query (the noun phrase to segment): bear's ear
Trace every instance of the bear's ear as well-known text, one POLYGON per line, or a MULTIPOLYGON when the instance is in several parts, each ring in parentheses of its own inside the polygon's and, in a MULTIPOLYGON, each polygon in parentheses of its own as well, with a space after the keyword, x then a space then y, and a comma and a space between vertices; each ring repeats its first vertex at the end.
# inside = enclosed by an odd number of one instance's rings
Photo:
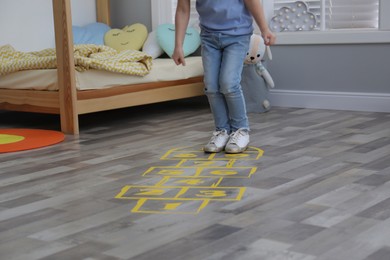
POLYGON ((271 59, 272 61, 272 54, 271 50, 269 46, 266 46, 266 53, 270 61, 271 59))

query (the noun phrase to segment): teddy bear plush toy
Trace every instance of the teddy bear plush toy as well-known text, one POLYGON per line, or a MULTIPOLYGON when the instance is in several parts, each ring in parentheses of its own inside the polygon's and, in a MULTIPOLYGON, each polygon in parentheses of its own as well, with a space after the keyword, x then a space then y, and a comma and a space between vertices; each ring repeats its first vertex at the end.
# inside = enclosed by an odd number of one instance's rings
POLYGON ((259 35, 253 34, 250 41, 250 46, 244 61, 244 66, 241 79, 241 84, 246 102, 247 112, 255 112, 260 113, 267 112, 271 106, 268 97, 268 88, 273 88, 275 85, 271 75, 261 62, 265 61, 265 57, 268 56, 268 59, 272 60, 272 54, 270 48, 264 44, 263 38, 259 35))

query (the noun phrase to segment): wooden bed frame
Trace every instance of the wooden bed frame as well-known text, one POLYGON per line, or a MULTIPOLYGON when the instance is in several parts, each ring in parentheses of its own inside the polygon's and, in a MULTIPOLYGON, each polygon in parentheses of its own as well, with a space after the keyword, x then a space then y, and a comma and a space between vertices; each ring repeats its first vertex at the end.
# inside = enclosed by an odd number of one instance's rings
MULTIPOLYGON (((57 56, 58 85, 59 91, 21 90, 0 89, 0 110, 5 110, 29 112, 59 114, 61 122, 61 131, 67 134, 78 135, 79 131, 78 115, 95 112, 172 100, 199 96, 203 95, 203 77, 199 77, 182 80, 169 81, 116 87, 99 90, 90 90, 78 91, 76 87, 73 51, 72 20, 71 15, 70 0, 52 0, 53 4, 53 10, 57 56)), ((110 5, 109 0, 96 0, 97 14, 97 21, 110 25, 110 5)))

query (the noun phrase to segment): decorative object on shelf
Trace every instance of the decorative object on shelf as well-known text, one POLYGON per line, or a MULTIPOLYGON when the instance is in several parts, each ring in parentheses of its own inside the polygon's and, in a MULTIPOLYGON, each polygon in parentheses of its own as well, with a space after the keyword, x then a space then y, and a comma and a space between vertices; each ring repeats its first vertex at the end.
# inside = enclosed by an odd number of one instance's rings
POLYGON ((308 11, 308 6, 305 2, 301 1, 297 1, 281 8, 277 11, 275 16, 271 19, 270 23, 270 27, 272 31, 276 32, 293 31, 307 31, 314 30, 317 24, 317 20, 315 14, 308 11))

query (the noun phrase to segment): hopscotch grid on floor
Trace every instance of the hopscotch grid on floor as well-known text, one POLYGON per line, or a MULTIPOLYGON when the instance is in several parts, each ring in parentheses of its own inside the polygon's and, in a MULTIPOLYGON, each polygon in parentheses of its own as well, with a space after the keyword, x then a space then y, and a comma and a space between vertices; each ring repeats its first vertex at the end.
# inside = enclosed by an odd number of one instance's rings
POLYGON ((217 201, 228 202, 241 200, 247 188, 238 186, 233 187, 221 186, 223 179, 248 179, 257 171, 257 167, 253 166, 234 166, 238 162, 247 162, 259 160, 264 153, 261 149, 254 147, 249 147, 244 153, 238 154, 213 153, 211 154, 204 153, 201 149, 195 149, 194 147, 184 148, 173 148, 162 156, 160 160, 178 161, 174 166, 152 166, 141 175, 144 176, 158 176, 162 178, 154 185, 125 185, 115 197, 117 199, 137 201, 136 205, 131 209, 131 213, 162 214, 198 214, 213 201, 217 201))

